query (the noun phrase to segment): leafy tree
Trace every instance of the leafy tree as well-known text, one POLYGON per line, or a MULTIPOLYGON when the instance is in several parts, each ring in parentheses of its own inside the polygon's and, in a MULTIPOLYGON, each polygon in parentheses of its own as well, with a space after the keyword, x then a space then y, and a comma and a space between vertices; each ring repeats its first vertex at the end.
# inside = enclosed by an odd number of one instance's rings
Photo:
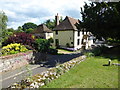
POLYGON ((119 28, 120 24, 120 2, 94 2, 95 3, 91 3, 89 4, 85 3, 84 8, 81 8, 82 20, 79 24, 77 24, 78 29, 82 29, 85 28, 86 30, 87 31, 92 32, 95 36, 99 38, 103 37, 105 39, 110 38, 118 40, 120 40, 120 32, 119 28))
POLYGON ((30 33, 33 29, 37 28, 37 25, 31 22, 27 22, 29 23, 25 23, 22 27, 22 30, 27 33, 30 33))
MULTIPOLYGON (((48 28, 52 30, 54 27, 55 29, 55 19, 51 20, 49 19, 44 22, 44 23, 48 28)), ((62 16, 61 15, 59 22, 62 22, 63 20, 62 16)))
POLYGON ((31 28, 30 28, 26 30, 26 33, 30 33, 34 30, 31 28))
POLYGON ((13 33, 16 31, 12 28, 8 28, 10 29, 7 29, 7 34, 8 36, 13 35, 13 33))
POLYGON ((17 32, 24 32, 22 27, 20 26, 19 26, 16 31, 17 32))
POLYGON ((7 34, 7 28, 6 30, 7 26, 7 23, 8 19, 6 15, 3 11, 0 11, 0 45, 1 47, 1 43, 6 39, 8 35, 7 34))
POLYGON ((44 22, 44 23, 48 28, 52 30, 55 26, 55 20, 52 20, 52 21, 49 19, 44 22))

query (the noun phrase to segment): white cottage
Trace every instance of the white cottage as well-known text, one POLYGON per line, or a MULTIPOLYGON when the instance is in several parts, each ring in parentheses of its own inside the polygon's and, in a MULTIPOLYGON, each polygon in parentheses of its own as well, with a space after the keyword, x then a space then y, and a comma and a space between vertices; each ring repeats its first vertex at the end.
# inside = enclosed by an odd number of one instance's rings
POLYGON ((85 47, 85 49, 89 48, 93 43, 93 38, 91 38, 91 34, 88 32, 83 32, 80 30, 78 30, 75 24, 80 22, 78 20, 71 17, 66 16, 66 17, 59 25, 59 18, 58 13, 55 17, 56 22, 56 26, 53 30, 53 36, 54 42, 54 46, 60 48, 58 47, 63 48, 65 48, 71 50, 77 50, 83 47, 85 47))
POLYGON ((46 25, 42 24, 38 26, 32 33, 33 34, 38 38, 49 39, 49 38, 53 38, 53 34, 52 30, 48 29, 46 25))

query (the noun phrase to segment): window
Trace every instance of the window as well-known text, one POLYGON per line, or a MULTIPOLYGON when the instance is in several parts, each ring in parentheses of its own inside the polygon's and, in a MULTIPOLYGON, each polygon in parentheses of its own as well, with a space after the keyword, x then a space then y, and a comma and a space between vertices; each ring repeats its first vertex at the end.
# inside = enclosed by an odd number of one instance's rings
POLYGON ((82 39, 82 45, 84 43, 84 39, 82 39))
POLYGON ((78 31, 78 36, 80 36, 80 31, 78 31))
POLYGON ((84 31, 82 31, 83 36, 84 35, 84 31))
POLYGON ((80 43, 80 39, 77 39, 77 45, 81 44, 80 43))
POLYGON ((73 44, 73 42, 70 43, 73 44))
POLYGON ((58 35, 58 31, 54 31, 56 32, 56 35, 58 35))

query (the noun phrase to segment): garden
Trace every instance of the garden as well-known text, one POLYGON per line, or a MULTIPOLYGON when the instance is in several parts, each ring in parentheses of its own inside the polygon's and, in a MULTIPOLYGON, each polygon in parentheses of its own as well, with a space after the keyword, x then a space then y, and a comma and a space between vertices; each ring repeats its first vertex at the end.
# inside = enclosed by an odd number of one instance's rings
MULTIPOLYGON (((82 53, 86 54, 77 58, 75 58, 69 61, 62 64, 60 64, 52 68, 50 68, 46 71, 39 74, 37 74, 31 77, 29 77, 19 82, 17 82, 10 86, 9 88, 23 88, 21 89, 28 88, 65 88, 118 88, 119 84, 119 76, 118 78, 119 72, 119 65, 118 67, 117 63, 120 63, 119 59, 116 55, 116 57, 112 56, 112 58, 110 57, 106 57, 104 51, 104 50, 108 49, 106 46, 106 48, 102 46, 103 47, 98 47, 94 49, 91 51, 85 51, 82 53), (110 64, 109 65, 109 60, 111 60, 110 64), (82 62, 83 61, 85 62, 82 62)), ((106 55, 109 56, 111 56, 110 53, 106 55)), ((113 48, 112 52, 114 50, 113 48)))
POLYGON ((15 33, 12 35, 8 36, 8 38, 2 42, 1 56, 0 58, 2 62, 0 64, 1 65, 0 68, 0 73, 3 72, 4 72, 16 69, 21 67, 27 64, 32 63, 38 63, 42 61, 46 60, 47 56, 47 54, 57 54, 58 50, 57 50, 53 48, 52 48, 51 44, 53 41, 53 39, 52 38, 48 39, 49 40, 39 38, 35 38, 35 36, 31 34, 23 32, 18 32, 20 33, 15 33))

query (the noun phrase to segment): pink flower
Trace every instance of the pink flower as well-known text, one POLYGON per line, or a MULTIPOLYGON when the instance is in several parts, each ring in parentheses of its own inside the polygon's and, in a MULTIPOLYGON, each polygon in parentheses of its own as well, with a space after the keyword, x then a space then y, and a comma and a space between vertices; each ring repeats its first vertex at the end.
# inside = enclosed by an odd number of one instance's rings
POLYGON ((23 55, 26 56, 26 54, 23 55))

